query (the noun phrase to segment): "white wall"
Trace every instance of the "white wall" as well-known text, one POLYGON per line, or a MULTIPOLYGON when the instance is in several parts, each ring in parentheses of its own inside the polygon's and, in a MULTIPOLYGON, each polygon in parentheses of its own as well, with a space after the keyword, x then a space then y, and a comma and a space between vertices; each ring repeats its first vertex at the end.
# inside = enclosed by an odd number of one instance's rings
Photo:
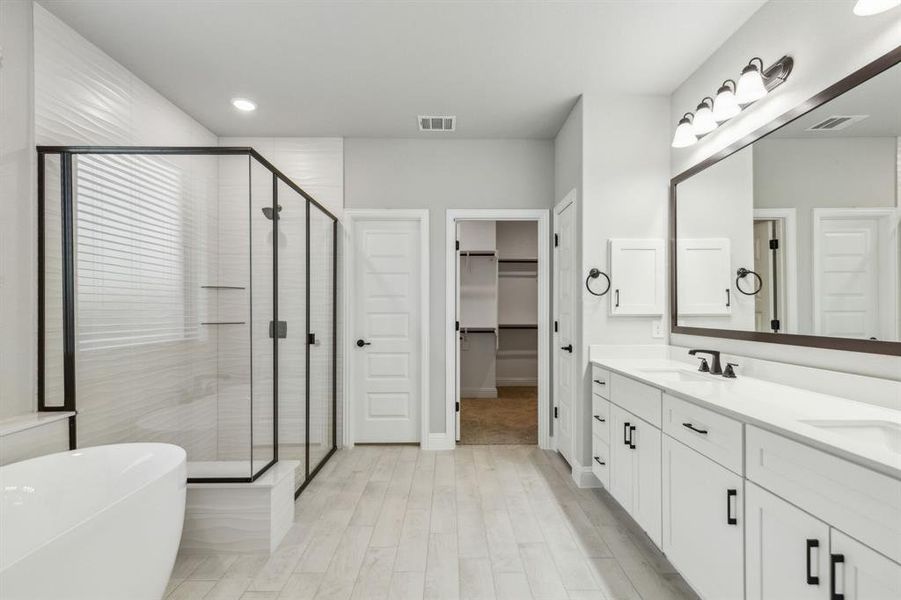
POLYGON ((36 409, 36 246, 36 216, 34 204, 35 160, 33 131, 33 37, 31 0, 4 0, 0 5, 0 43, 2 47, 2 62, 0 66, 0 332, 0 419, 32 412, 36 409))
POLYGON ((597 344, 659 345, 665 339, 652 337, 652 322, 657 318, 609 316, 610 295, 598 297, 592 295, 584 288, 584 276, 593 266, 606 271, 608 264, 608 239, 613 238, 665 238, 667 229, 667 207, 669 171, 669 110, 667 98, 654 96, 613 96, 609 94, 587 93, 582 97, 583 139, 583 192, 581 200, 581 233, 582 237, 581 268, 577 281, 580 291, 582 338, 579 345, 579 371, 582 381, 582 392, 577 399, 576 455, 581 467, 590 465, 591 438, 589 346, 597 344))
MULTIPOLYGON (((795 59, 795 68, 789 79, 772 94, 692 147, 672 152, 671 175, 678 174, 807 100, 834 83, 901 44, 901 11, 893 10, 876 16, 861 18, 852 14, 853 0, 830 2, 796 2, 789 0, 771 0, 756 13, 699 68, 670 98, 671 113, 677 115, 692 110, 701 98, 714 92, 724 79, 735 77, 751 57, 760 56, 767 65, 787 53, 795 59)), ((897 379, 901 378, 901 358, 867 354, 720 339, 711 339, 672 334, 671 341, 674 345, 693 346, 710 343, 724 351, 793 363, 897 379)), ((668 131, 672 134, 676 125, 676 118, 670 118, 668 131)))
POLYGON ((447 368, 444 352, 445 282, 445 232, 446 208, 548 208, 554 196, 554 166, 553 143, 548 140, 375 139, 349 138, 345 140, 345 208, 430 208, 430 385, 430 433, 445 432, 445 375, 447 368))

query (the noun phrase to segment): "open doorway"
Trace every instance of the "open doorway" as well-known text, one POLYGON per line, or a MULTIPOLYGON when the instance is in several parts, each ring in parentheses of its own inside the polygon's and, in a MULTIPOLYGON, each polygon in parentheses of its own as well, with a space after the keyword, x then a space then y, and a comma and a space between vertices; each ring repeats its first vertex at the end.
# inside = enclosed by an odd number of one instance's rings
MULTIPOLYGON (((466 213, 447 223, 454 233, 453 262, 453 306, 454 370, 447 370, 452 382, 456 444, 539 444, 547 434, 547 373, 546 347, 547 341, 547 248, 546 211, 491 211, 497 218, 470 218, 466 213), (531 218, 506 213, 538 213, 531 218)), ((457 211, 463 213, 482 211, 457 211)))

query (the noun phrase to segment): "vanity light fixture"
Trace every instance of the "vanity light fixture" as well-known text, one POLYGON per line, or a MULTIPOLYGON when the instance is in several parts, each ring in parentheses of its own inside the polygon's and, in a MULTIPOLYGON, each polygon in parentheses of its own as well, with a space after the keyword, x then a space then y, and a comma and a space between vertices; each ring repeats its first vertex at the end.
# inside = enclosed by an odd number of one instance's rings
POLYGON ((901 0, 857 0, 853 10, 854 14, 858 16, 870 16, 884 12, 901 5, 901 0))
POLYGON ((736 99, 735 94, 736 85, 734 81, 730 79, 723 82, 722 86, 718 90, 713 106, 713 117, 719 124, 737 115, 742 111, 736 99))
POLYGON ((713 131, 722 123, 740 114, 742 110, 757 100, 762 98, 785 81, 793 70, 793 59, 789 56, 783 56, 767 68, 759 57, 752 58, 742 71, 737 83, 731 79, 726 79, 717 91, 715 100, 709 97, 703 98, 694 113, 687 113, 680 119, 673 138, 672 147, 679 148, 690 146, 697 142, 698 138, 713 131))
POLYGON ((759 57, 751 58, 748 65, 743 68, 737 86, 735 94, 737 102, 742 105, 750 104, 766 96, 767 90, 764 84, 762 73, 763 67, 763 61, 759 57), (755 60, 760 63, 759 67, 755 64, 755 60))
POLYGON ((717 128, 718 124, 713 115, 713 99, 709 97, 705 97, 697 107, 694 117, 693 124, 693 130, 695 135, 699 137, 711 132, 717 128))
POLYGON ((693 118, 693 114, 689 112, 684 114, 680 120, 674 135, 672 143, 672 147, 677 148, 682 148, 690 146, 696 143, 698 139, 694 132, 692 125, 693 118))
POLYGON ((255 103, 249 99, 243 98, 235 98, 231 100, 232 105, 237 109, 243 112, 250 112, 255 111, 257 107, 255 103))

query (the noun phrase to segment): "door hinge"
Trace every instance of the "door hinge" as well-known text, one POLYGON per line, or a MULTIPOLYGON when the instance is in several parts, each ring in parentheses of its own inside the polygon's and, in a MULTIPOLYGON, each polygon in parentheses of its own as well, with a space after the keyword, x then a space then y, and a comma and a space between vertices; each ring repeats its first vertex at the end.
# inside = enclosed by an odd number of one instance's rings
POLYGON ((769 249, 773 250, 777 250, 779 247, 779 240, 777 239, 771 239, 773 240, 769 240, 769 249))
POLYGON ((774 332, 778 332, 781 328, 781 324, 779 319, 772 319, 771 322, 770 327, 774 332))
POLYGON ((460 325, 459 321, 456 321, 455 324, 455 329, 456 331, 460 331, 460 325))
POLYGON ((456 240, 455 243, 455 249, 459 251, 460 249, 460 244, 459 240, 456 240))
POLYGON ((461 403, 457 402, 455 404, 455 410, 456 412, 460 412, 460 404, 461 403))
POLYGON ((559 238, 558 234, 555 233, 554 236, 554 247, 558 247, 559 243, 559 238))
POLYGON ((308 345, 315 345, 316 343, 316 338, 315 333, 310 332, 312 333, 308 333, 308 345))
POLYGON ((555 406, 554 409, 554 417, 555 419, 558 418, 558 407, 555 406))
POLYGON ((554 332, 558 332, 558 322, 556 319, 554 322, 554 332))
POLYGON ((283 339, 287 337, 287 321, 269 321, 269 337, 272 338, 278 337, 279 339, 283 339))

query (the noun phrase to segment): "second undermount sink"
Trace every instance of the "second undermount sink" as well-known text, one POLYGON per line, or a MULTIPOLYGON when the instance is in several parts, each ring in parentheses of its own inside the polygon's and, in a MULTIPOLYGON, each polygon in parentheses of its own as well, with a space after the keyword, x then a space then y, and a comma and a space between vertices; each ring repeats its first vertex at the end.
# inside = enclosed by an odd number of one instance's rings
POLYGON ((877 420, 802 420, 801 422, 862 443, 877 445, 897 454, 901 454, 901 423, 877 420))
POLYGON ((713 383, 718 382, 709 375, 704 375, 684 369, 670 368, 647 368, 638 370, 648 376, 671 382, 694 382, 713 383))

